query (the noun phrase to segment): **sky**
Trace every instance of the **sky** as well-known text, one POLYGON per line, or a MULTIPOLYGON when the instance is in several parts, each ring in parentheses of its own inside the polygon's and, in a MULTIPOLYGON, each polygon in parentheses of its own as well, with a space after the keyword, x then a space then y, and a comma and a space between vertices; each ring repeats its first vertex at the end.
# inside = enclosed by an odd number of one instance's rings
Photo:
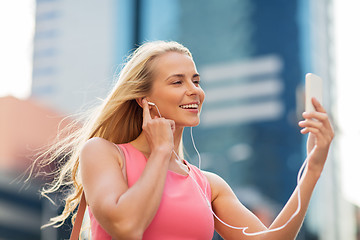
POLYGON ((0 27, 1 31, 0 50, 0 97, 10 95, 23 99, 28 97, 30 95, 31 83, 32 67, 33 37, 35 25, 34 15, 35 13, 35 0, 2 0, 0 3, 0 27))

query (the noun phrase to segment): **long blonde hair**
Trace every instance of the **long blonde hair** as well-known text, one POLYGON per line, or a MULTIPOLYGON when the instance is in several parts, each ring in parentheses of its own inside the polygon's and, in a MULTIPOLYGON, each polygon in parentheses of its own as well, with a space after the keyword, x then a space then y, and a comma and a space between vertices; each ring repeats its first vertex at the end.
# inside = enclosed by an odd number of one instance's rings
MULTIPOLYGON (((188 55, 192 58, 190 51, 182 45, 176 42, 155 41, 145 43, 135 50, 128 58, 127 62, 121 71, 117 82, 110 93, 100 106, 95 108, 82 126, 68 135, 42 154, 40 158, 43 163, 42 165, 47 165, 54 162, 60 166, 54 173, 55 175, 53 182, 49 185, 42 189, 41 194, 46 197, 50 194, 66 188, 65 205, 63 212, 58 216, 51 218, 49 223, 43 226, 45 227, 53 225, 57 227, 61 226, 68 217, 73 213, 72 224, 76 216, 75 210, 79 203, 83 189, 79 175, 79 153, 84 143, 89 139, 95 137, 100 137, 117 144, 130 142, 140 135, 142 128, 142 108, 137 104, 136 99, 145 97, 150 93, 152 85, 153 60, 164 53, 173 51, 188 55)), ((182 142, 179 151, 183 158, 182 142)), ((67 129, 67 133, 72 131, 67 129)))

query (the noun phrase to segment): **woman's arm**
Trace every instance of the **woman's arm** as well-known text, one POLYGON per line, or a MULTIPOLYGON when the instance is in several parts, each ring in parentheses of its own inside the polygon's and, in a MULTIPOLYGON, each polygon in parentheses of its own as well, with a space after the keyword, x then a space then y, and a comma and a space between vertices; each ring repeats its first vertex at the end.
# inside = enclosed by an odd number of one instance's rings
MULTIPOLYGON (((298 124, 302 127, 301 134, 311 133, 308 140, 312 142, 308 146, 309 153, 307 159, 308 163, 298 186, 283 209, 268 229, 275 229, 282 226, 289 220, 296 210, 298 205, 297 194, 300 188, 301 198, 301 208, 298 214, 285 227, 280 230, 259 235, 253 236, 248 236, 243 234, 242 230, 234 230, 224 225, 215 219, 215 229, 226 239, 263 239, 286 240, 295 238, 302 224, 314 188, 320 176, 326 160, 330 144, 334 136, 333 130, 329 121, 327 114, 319 102, 313 99, 313 103, 317 112, 303 114, 305 121, 302 121, 298 124)), ((263 231, 267 229, 255 215, 254 215, 241 204, 225 181, 213 174, 206 173, 212 188, 212 204, 214 211, 221 219, 227 223, 237 227, 249 227, 245 232, 248 233, 263 231)))
POLYGON ((83 148, 80 155, 80 165, 81 177, 87 201, 94 215, 102 227, 115 239, 141 239, 144 231, 150 223, 155 215, 160 203, 167 172, 169 161, 173 147, 173 134, 172 130, 173 124, 170 120, 162 119, 151 119, 148 109, 144 108, 144 119, 143 130, 151 139, 151 152, 144 170, 137 182, 130 188, 127 187, 126 181, 122 173, 122 166, 124 161, 114 145, 106 140, 99 138, 90 139, 83 148))

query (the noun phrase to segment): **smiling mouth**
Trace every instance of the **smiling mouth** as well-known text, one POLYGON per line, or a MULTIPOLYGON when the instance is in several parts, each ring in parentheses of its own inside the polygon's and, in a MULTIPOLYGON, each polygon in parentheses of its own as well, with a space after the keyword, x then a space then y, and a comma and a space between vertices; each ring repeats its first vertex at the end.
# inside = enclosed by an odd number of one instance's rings
POLYGON ((185 105, 180 105, 181 108, 186 109, 198 109, 199 108, 199 104, 187 104, 185 105))

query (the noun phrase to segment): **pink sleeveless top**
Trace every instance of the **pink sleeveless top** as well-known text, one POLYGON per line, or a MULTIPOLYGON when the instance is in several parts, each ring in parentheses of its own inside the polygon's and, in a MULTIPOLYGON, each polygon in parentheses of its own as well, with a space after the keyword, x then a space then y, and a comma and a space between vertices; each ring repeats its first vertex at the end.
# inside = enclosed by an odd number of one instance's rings
MULTIPOLYGON (((211 190, 210 185, 207 179, 199 169, 184 160, 185 164, 189 167, 191 176, 186 176, 173 172, 169 170, 167 174, 162 198, 157 212, 153 220, 144 233, 143 240, 166 240, 170 239, 174 240, 197 239, 201 240, 212 239, 214 231, 214 219, 207 203, 199 189, 199 186, 206 195, 210 203, 211 201, 211 190)), ((130 188, 139 179, 145 167, 147 160, 143 154, 129 143, 117 145, 123 150, 125 156, 128 185, 130 188)), ((92 237, 93 240, 111 240, 111 236, 101 227, 89 209, 92 237)))

